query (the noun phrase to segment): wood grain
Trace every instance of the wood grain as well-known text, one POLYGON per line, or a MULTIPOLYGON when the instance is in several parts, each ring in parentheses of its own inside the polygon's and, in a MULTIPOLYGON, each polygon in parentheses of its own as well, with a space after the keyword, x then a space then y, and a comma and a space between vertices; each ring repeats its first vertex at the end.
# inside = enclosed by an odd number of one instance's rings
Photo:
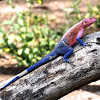
MULTIPOLYGON (((91 34, 84 37, 83 40, 83 41, 88 42, 93 42, 88 44, 91 44, 91 47, 86 46, 85 48, 82 48, 79 43, 76 43, 75 47, 74 45, 74 52, 70 57, 70 62, 71 60, 72 64, 68 64, 69 63, 64 62, 62 57, 58 57, 58 58, 42 66, 37 69, 26 75, 9 86, 0 92, 0 100, 57 100, 63 96, 85 85, 93 81, 100 79, 100 32, 96 32, 96 33, 91 34), (73 64, 74 64, 74 66, 72 65, 73 64)), ((0 86, 1 86, 7 82, 8 81, 1 83, 0 86)))

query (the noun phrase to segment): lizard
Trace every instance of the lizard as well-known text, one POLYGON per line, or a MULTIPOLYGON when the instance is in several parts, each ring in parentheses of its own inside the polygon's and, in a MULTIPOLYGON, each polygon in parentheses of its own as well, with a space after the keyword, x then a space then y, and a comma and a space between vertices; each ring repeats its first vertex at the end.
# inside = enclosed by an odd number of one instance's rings
POLYGON ((68 58, 73 52, 73 46, 77 40, 82 46, 87 46, 87 44, 82 41, 81 38, 83 37, 85 28, 89 26, 98 20, 96 19, 98 18, 92 17, 88 17, 90 18, 87 18, 81 21, 73 26, 63 35, 61 39, 58 43, 56 47, 48 54, 36 63, 29 67, 25 70, 18 74, 11 80, 5 85, 1 88, 0 87, 0 91, 8 86, 12 83, 14 82, 23 76, 34 70, 44 64, 58 57, 58 56, 62 56, 63 55, 64 62, 65 61, 69 63, 70 63, 70 60, 68 58))

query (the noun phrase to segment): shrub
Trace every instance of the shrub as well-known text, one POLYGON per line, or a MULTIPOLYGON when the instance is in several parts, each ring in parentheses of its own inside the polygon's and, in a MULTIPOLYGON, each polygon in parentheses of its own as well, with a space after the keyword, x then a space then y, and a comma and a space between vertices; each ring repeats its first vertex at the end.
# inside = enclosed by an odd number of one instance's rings
POLYGON ((18 61, 18 65, 22 65, 29 66, 41 59, 42 57, 48 53, 54 48, 61 36, 60 31, 57 31, 49 28, 48 25, 48 19, 47 14, 41 15, 43 16, 35 15, 33 16, 30 12, 26 12, 22 13, 23 12, 18 12, 17 15, 12 18, 12 20, 4 21, 0 27, 0 34, 1 38, 0 43, 0 52, 2 53, 3 51, 6 52, 10 53, 18 61), (8 33, 6 33, 6 30, 7 24, 10 28, 8 33))

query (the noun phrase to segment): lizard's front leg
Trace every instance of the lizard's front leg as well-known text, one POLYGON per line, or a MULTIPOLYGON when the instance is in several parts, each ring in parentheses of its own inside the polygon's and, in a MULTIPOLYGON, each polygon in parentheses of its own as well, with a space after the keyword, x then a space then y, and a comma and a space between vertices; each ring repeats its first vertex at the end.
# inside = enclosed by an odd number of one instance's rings
POLYGON ((78 42, 83 46, 89 46, 90 47, 92 45, 84 43, 80 38, 82 37, 84 33, 84 29, 82 29, 82 30, 78 32, 77 37, 76 37, 78 42))
POLYGON ((80 38, 83 36, 84 32, 84 28, 82 28, 78 33, 76 38, 79 43, 83 46, 87 46, 86 45, 80 38))
POLYGON ((77 40, 82 46, 86 46, 86 44, 78 37, 77 36, 77 40))

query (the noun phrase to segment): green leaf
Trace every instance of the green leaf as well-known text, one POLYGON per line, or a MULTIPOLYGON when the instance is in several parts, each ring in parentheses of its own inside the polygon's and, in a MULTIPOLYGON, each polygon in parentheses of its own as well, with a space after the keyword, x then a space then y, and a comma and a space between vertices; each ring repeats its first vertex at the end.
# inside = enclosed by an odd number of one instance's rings
POLYGON ((1 24, 4 25, 11 24, 13 23, 9 20, 5 21, 1 24))
POLYGON ((34 48, 33 49, 34 54, 36 51, 37 53, 39 49, 36 47, 34 48))
POLYGON ((21 62, 26 66, 27 66, 27 62, 28 61, 24 60, 21 62))
POLYGON ((0 39, 0 45, 4 45, 5 43, 6 42, 2 39, 0 39))
POLYGON ((2 54, 3 53, 3 49, 0 49, 0 54, 2 54))
POLYGON ((18 24, 22 26, 24 25, 24 20, 22 19, 18 19, 18 24))
POLYGON ((10 4, 12 3, 12 0, 6 0, 7 3, 10 4))
POLYGON ((10 44, 14 42, 15 34, 10 34, 8 38, 8 44, 10 44))
POLYGON ((0 37, 2 37, 3 36, 3 32, 0 32, 0 37))
POLYGON ((23 50, 24 49, 19 49, 18 51, 18 55, 21 55, 23 50))
POLYGON ((22 27, 21 26, 20 31, 25 32, 26 32, 26 27, 22 27))
POLYGON ((43 0, 34 0, 37 2, 41 4, 43 4, 43 0))
POLYGON ((33 57, 33 55, 31 54, 29 54, 29 58, 32 59, 33 57))
POLYGON ((8 48, 4 48, 4 49, 5 52, 9 52, 11 50, 8 48))
POLYGON ((22 40, 20 36, 15 36, 15 40, 20 41, 22 40))
POLYGON ((37 60, 41 60, 43 58, 41 57, 37 57, 37 60))
POLYGON ((27 54, 29 54, 30 49, 28 48, 26 48, 24 52, 27 54))

